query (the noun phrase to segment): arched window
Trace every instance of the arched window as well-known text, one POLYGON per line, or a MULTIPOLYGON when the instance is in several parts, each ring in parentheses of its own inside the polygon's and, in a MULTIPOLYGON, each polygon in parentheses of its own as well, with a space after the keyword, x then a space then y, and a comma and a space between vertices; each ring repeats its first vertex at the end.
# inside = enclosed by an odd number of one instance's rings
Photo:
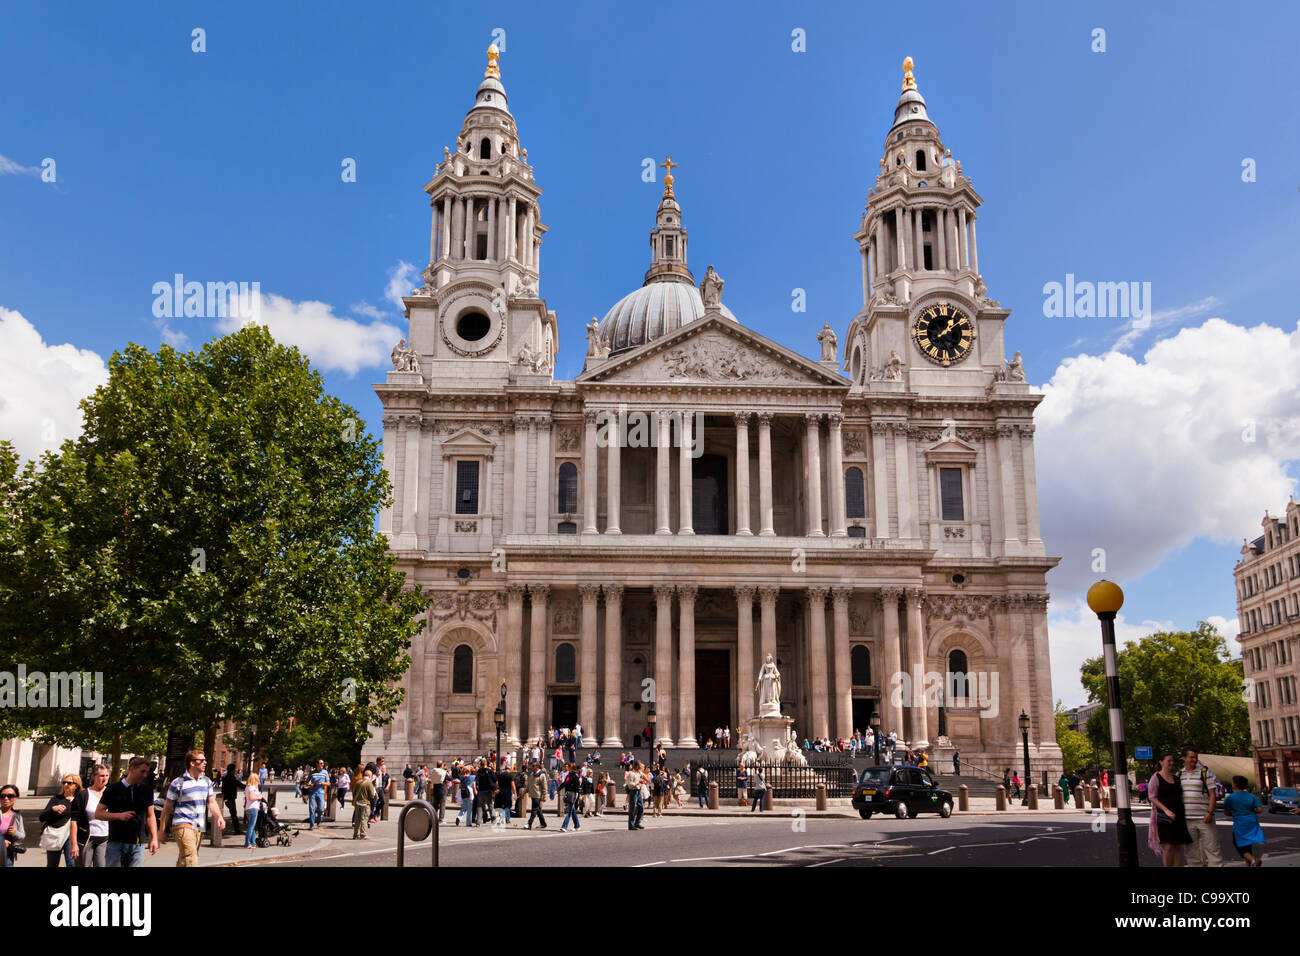
POLYGON ((491 147, 490 138, 485 137, 481 140, 480 147, 480 159, 489 159, 491 156, 491 147))
POLYGON ((963 650, 952 650, 948 656, 947 697, 958 698, 965 698, 970 696, 967 680, 968 664, 967 657, 963 650))
POLYGON ((473 676, 474 656, 472 648, 468 645, 462 644, 455 648, 453 653, 452 672, 452 694, 474 694, 473 683, 473 676))
POLYGON ((916 167, 917 171, 926 171, 926 159, 924 150, 917 150, 916 155, 916 167))
POLYGON ((557 512, 561 514, 571 514, 577 512, 577 488, 578 472, 575 464, 571 462, 563 462, 558 469, 557 492, 557 512))
POLYGON ((866 686, 871 684, 870 654, 868 648, 864 645, 855 645, 851 651, 851 681, 854 686, 866 686))
POLYGON ((847 518, 865 518, 865 499, 864 476, 862 470, 857 467, 850 467, 845 472, 845 505, 847 518))
POLYGON ((562 643, 557 646, 555 653, 555 681, 559 684, 573 684, 576 680, 576 655, 574 645, 566 643, 562 643))

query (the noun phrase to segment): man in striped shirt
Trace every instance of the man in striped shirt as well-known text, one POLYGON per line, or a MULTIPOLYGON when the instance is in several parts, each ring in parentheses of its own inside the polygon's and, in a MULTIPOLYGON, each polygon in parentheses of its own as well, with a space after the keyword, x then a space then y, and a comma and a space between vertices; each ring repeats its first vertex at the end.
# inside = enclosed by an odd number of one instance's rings
POLYGON ((1186 850, 1186 866, 1223 866, 1221 847, 1215 817, 1218 781, 1216 775, 1205 766, 1200 764, 1197 749, 1186 743, 1181 749, 1184 766, 1180 777, 1187 827, 1193 843, 1186 850))
POLYGON ((204 825, 205 812, 212 814, 214 826, 224 830, 225 823, 210 780, 205 774, 206 758, 201 750, 190 750, 187 754, 187 772, 170 783, 163 809, 162 832, 171 836, 178 846, 177 867, 196 867, 204 825))

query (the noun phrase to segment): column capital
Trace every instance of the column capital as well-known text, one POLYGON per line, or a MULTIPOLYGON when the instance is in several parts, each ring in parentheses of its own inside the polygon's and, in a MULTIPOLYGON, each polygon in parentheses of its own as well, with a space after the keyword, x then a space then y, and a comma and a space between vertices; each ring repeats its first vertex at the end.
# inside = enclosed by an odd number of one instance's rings
POLYGON ((1015 435, 1015 426, 1008 423, 1000 423, 995 426, 997 437, 1000 439, 1012 439, 1015 435))
POLYGON ((779 586, 773 586, 766 585, 757 587, 762 604, 775 604, 781 589, 779 586))
POLYGON ((517 413, 513 419, 513 425, 516 430, 527 430, 532 421, 528 415, 521 413, 517 413))
POLYGON ((526 585, 519 583, 509 583, 505 585, 506 599, 508 604, 521 604, 526 591, 526 585))
POLYGON ((657 603, 671 603, 673 595, 676 589, 676 585, 655 585, 653 588, 657 603))
POLYGON ((624 584, 612 583, 602 585, 607 603, 611 601, 621 601, 624 591, 624 584))
POLYGON ((825 600, 830 590, 829 586, 821 585, 809 585, 807 588, 809 599, 814 605, 819 601, 824 606, 825 600))
POLYGON ((550 584, 528 584, 528 591, 533 600, 534 604, 544 604, 548 601, 551 588, 550 584))
POLYGON ((1033 437, 1035 430, 1035 425, 1028 423, 1018 425, 1020 434, 1023 437, 1033 437))
POLYGON ((578 588, 583 603, 593 605, 597 602, 600 592, 600 585, 593 583, 579 583, 578 588))
POLYGON ((696 599, 698 592, 698 586, 691 584, 677 585, 677 592, 680 604, 693 604, 696 599))
POLYGON ((841 427, 844 421, 844 415, 840 413, 829 413, 826 417, 828 425, 833 430, 841 427))
POLYGON ((877 600, 881 602, 882 606, 889 607, 891 603, 895 608, 899 598, 903 596, 904 592, 904 588, 896 586, 885 586, 880 588, 877 594, 877 600))
POLYGON ((924 603, 926 595, 925 589, 920 587, 908 587, 906 590, 906 596, 909 607, 918 607, 924 603))
POLYGON ((594 427, 597 423, 597 419, 601 412, 594 408, 584 408, 583 413, 583 420, 586 425, 594 427))
POLYGON ((738 411, 733 413, 735 422, 737 428, 748 428, 753 417, 754 413, 750 411, 738 411))
POLYGON ((805 412, 803 416, 805 423, 808 427, 818 427, 825 416, 824 413, 816 412, 805 412))
POLYGON ((552 430, 553 422, 549 417, 542 417, 535 419, 535 425, 539 432, 544 432, 552 430))
POLYGON ((830 588, 833 602, 836 608, 847 605, 854 592, 854 588, 849 586, 838 586, 830 588))
POLYGON ((742 602, 752 604, 757 588, 753 585, 737 585, 733 588, 738 604, 742 602))
POLYGON ((874 434, 887 434, 891 429, 891 423, 886 421, 873 420, 869 422, 869 429, 874 434))
POLYGON ((756 413, 757 420, 760 427, 766 426, 770 426, 775 414, 769 411, 760 411, 756 413))

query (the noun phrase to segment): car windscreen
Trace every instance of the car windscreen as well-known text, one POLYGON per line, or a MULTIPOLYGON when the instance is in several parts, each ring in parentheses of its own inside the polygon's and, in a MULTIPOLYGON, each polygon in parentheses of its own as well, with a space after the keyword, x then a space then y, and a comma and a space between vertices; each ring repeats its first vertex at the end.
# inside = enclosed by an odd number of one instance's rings
POLYGON ((890 768, 886 767, 871 767, 863 770, 859 776, 859 783, 874 785, 880 787, 888 786, 890 772, 890 768))
POLYGON ((1275 787, 1271 792, 1272 798, 1293 799, 1300 798, 1300 791, 1294 788, 1289 788, 1275 787))

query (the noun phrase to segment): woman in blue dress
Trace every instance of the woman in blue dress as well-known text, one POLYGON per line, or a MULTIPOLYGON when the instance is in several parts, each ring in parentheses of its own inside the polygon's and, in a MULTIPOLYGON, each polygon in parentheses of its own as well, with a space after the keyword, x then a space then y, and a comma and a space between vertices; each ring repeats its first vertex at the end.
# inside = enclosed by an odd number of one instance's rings
POLYGON ((1223 805, 1226 813, 1232 819, 1234 845, 1248 866, 1258 867, 1262 865, 1262 857, 1254 852, 1254 847, 1262 847, 1266 841, 1257 817, 1266 809, 1256 796, 1248 791, 1248 782, 1245 777, 1238 775, 1232 778, 1233 792, 1226 797, 1223 805))

